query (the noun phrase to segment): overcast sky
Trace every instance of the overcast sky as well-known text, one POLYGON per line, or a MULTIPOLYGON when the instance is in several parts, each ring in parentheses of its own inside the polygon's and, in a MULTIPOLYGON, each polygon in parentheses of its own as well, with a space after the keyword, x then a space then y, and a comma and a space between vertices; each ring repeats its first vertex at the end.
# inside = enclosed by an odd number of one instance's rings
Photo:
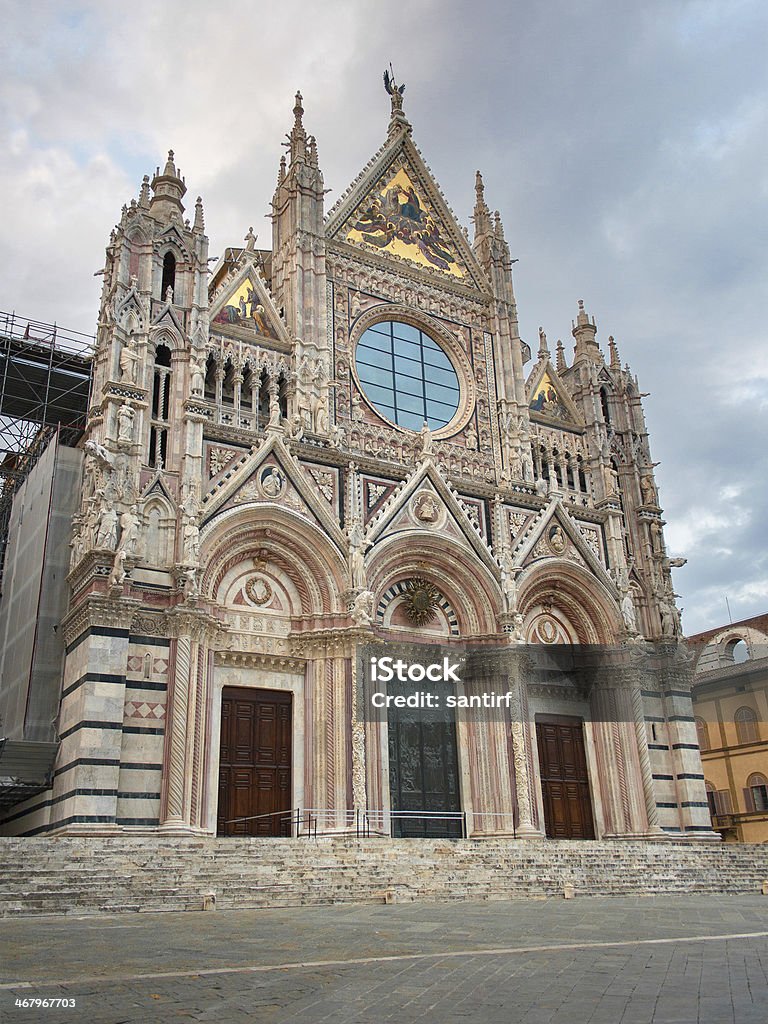
POLYGON ((522 335, 535 349, 539 324, 571 348, 570 326, 580 297, 597 321, 603 347, 612 333, 644 391, 670 551, 690 561, 674 573, 687 633, 727 622, 726 594, 734 620, 768 610, 768 557, 765 540, 768 486, 768 6, 764 0, 626 0, 528 0, 514 4, 424 0, 393 8, 370 0, 274 3, 185 0, 3 3, 0 176, 4 213, 0 223, 0 308, 83 331, 94 330, 106 240, 124 204, 172 146, 188 185, 188 210, 202 193, 212 254, 241 241, 250 224, 268 246, 268 209, 296 89, 304 93, 305 125, 316 137, 331 205, 385 138, 389 109, 381 78, 388 60, 406 85, 405 106, 417 142, 462 224, 469 221, 476 168, 484 172, 488 204, 501 210, 513 257, 522 335))

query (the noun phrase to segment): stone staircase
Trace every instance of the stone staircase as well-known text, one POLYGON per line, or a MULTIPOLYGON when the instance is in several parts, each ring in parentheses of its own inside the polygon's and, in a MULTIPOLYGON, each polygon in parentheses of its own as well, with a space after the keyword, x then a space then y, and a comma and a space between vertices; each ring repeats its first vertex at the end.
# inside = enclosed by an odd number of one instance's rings
POLYGON ((220 839, 211 837, 121 836, 107 837, 0 838, 0 916, 40 914, 89 914, 106 912, 202 910, 213 893, 217 908, 270 908, 343 902, 359 903, 460 900, 505 900, 563 895, 565 885, 573 885, 575 897, 641 894, 729 893, 759 892, 768 875, 768 845, 729 845, 630 841, 566 842, 509 840, 410 840, 341 838, 293 839, 220 839))

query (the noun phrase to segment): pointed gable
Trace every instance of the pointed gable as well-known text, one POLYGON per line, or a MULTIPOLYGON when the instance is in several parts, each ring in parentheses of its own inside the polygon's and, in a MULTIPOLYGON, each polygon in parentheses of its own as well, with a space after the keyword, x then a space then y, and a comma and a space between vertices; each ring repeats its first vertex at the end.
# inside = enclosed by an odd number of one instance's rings
POLYGON ((399 261, 406 261, 417 268, 484 290, 488 287, 482 270, 476 261, 464 232, 446 202, 437 184, 407 131, 403 131, 388 141, 329 214, 326 225, 327 235, 337 241, 399 261))
POLYGON ((546 360, 539 364, 534 370, 528 383, 527 388, 530 414, 532 419, 552 426, 567 427, 583 430, 584 425, 581 415, 560 378, 550 362, 546 360))
POLYGON ((233 275, 229 275, 216 287, 211 299, 211 325, 217 329, 244 338, 258 337, 289 342, 288 334, 267 287, 248 252, 244 250, 240 258, 241 266, 233 275))

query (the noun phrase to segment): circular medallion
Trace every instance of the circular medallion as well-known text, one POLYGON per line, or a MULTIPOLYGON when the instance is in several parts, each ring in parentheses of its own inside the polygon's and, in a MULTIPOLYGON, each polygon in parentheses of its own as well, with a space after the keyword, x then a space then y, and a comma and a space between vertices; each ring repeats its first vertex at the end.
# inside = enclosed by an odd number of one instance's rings
POLYGON ((548 545, 555 554, 563 554, 568 546, 568 539, 562 528, 559 524, 555 524, 550 528, 547 539, 548 545))
POLYGON ((415 626, 423 626, 433 619, 440 597, 439 590, 425 579, 415 578, 408 581, 403 603, 407 617, 415 626))
POLYGON ((248 599, 258 606, 262 606, 268 603, 272 599, 273 593, 272 587, 268 581, 261 577, 252 577, 245 583, 245 591, 248 599))
POLYGON ((270 498, 275 498, 279 497, 283 490, 285 485, 285 481, 282 473, 276 466, 271 465, 264 468, 261 473, 259 479, 260 488, 263 494, 270 498))
POLYGON ((446 517, 445 510, 438 496, 431 490, 418 491, 411 503, 411 513, 414 519, 421 525, 432 528, 442 526, 446 517))

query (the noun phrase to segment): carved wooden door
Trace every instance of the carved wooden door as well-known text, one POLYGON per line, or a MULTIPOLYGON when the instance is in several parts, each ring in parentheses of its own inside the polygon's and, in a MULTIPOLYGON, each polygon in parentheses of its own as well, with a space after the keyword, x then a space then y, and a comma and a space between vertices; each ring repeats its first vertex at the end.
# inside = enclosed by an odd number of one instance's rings
POLYGON ((571 839, 594 839, 594 830, 582 719, 563 716, 536 716, 536 726, 546 834, 548 838, 571 839))
POLYGON ((224 688, 222 701, 218 818, 217 829, 219 835, 271 836, 290 835, 291 785, 291 694, 279 691, 224 688))

